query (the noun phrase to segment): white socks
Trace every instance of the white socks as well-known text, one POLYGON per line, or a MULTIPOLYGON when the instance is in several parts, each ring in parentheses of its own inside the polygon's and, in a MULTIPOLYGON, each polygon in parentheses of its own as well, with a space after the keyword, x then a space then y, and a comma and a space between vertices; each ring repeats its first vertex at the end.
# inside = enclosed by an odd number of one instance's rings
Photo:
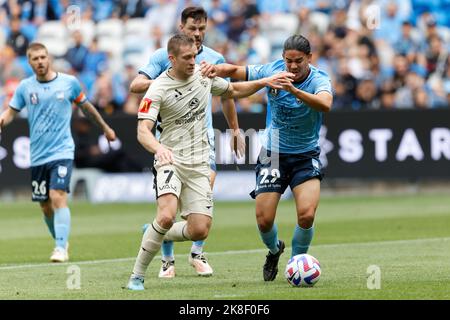
POLYGON ((156 254, 160 249, 163 240, 168 230, 163 228, 159 226, 155 219, 149 226, 143 236, 140 249, 133 269, 133 274, 140 277, 144 277, 147 268, 150 263, 156 254))
POLYGON ((181 221, 173 224, 169 231, 165 234, 164 240, 180 242, 178 241, 184 241, 191 240, 190 236, 187 232, 187 222, 185 221, 181 221))

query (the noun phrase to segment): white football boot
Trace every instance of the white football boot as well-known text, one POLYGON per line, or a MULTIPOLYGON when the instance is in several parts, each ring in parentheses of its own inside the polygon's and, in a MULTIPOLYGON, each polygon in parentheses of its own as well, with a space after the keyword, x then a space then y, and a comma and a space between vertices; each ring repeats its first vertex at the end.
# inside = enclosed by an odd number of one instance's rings
POLYGON ((50 261, 53 262, 57 262, 59 263, 66 262, 70 259, 69 258, 68 252, 69 244, 67 241, 66 248, 59 247, 55 247, 50 258, 50 261))
POLYGON ((162 260, 162 263, 159 274, 159 278, 174 278, 175 276, 175 270, 174 261, 168 261, 162 260))
POLYGON ((189 254, 189 262, 194 268, 199 276, 203 276, 207 277, 212 275, 213 274, 213 270, 209 264, 204 253, 198 254, 194 254, 192 252, 190 256, 189 254))

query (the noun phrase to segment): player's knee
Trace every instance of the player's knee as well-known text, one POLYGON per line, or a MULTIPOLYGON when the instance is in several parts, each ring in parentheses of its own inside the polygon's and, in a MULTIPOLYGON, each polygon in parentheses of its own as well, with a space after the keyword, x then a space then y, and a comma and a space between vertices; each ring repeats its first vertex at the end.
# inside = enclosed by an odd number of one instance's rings
POLYGON ((211 225, 211 220, 209 219, 202 219, 193 221, 188 219, 188 232, 191 239, 191 240, 196 241, 203 240, 207 238, 211 225))
POLYGON ((170 229, 172 226, 174 221, 173 218, 172 214, 168 211, 160 211, 156 220, 159 226, 160 226, 165 229, 170 229))
POLYGON ((60 190, 53 190, 53 189, 49 191, 49 196, 52 208, 56 208, 55 209, 67 207, 67 195, 64 191, 60 190))
POLYGON ((313 206, 309 207, 301 210, 298 210, 297 214, 298 218, 298 225, 303 228, 310 228, 313 224, 314 221, 316 208, 313 206))
POLYGON ((273 221, 264 216, 261 216, 257 217, 257 223, 258 227, 261 232, 268 232, 272 229, 273 225, 273 221))
POLYGON ((260 231, 265 232, 269 232, 272 228, 274 222, 270 217, 274 215, 270 214, 266 214, 268 213, 263 210, 259 209, 261 210, 256 209, 256 218, 258 227, 260 231))
POLYGON ((53 211, 52 206, 49 200, 44 202, 40 202, 40 206, 43 213, 45 215, 48 217, 51 217, 53 215, 53 211))
POLYGON ((189 232, 191 239, 191 240, 196 241, 205 240, 207 237, 209 232, 208 228, 204 227, 201 228, 197 227, 198 228, 194 228, 189 232))

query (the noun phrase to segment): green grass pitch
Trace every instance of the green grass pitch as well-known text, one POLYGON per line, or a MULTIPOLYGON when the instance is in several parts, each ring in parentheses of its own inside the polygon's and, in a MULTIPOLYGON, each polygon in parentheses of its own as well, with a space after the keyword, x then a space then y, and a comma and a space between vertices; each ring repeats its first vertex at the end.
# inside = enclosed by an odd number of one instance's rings
POLYGON ((295 218, 294 204, 292 200, 280 202, 277 218, 280 238, 286 241, 288 248, 281 258, 279 275, 274 282, 266 283, 262 280, 262 267, 266 252, 256 230, 253 202, 227 203, 216 203, 213 226, 207 241, 206 252, 215 272, 211 278, 199 278, 186 260, 191 243, 177 243, 175 247, 177 275, 175 279, 157 279, 160 263, 158 256, 148 268, 144 292, 130 292, 123 289, 131 272, 140 243, 142 224, 151 221, 155 214, 155 204, 121 204, 99 205, 77 202, 71 203, 72 217, 72 229, 70 241, 70 263, 52 265, 48 261, 53 245, 37 205, 30 202, 0 204, 0 299, 197 299, 201 300, 222 299, 450 299, 450 196, 442 195, 428 195, 373 197, 322 197, 317 214, 315 236, 309 252, 321 262, 322 277, 314 288, 294 288, 289 286, 283 276, 284 267, 290 255, 290 244, 295 218), (380 289, 368 289, 371 275, 367 268, 376 265, 380 271, 380 289), (72 269, 80 272, 80 289, 69 289, 71 283, 72 269))

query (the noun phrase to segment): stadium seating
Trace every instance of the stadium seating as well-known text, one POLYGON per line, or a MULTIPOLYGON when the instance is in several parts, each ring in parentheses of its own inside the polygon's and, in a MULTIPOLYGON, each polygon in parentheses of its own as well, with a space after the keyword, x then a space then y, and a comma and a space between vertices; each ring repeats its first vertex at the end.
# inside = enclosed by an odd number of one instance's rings
POLYGON ((281 13, 272 16, 268 19, 267 23, 261 24, 261 30, 269 40, 272 46, 272 59, 277 59, 281 56, 281 52, 283 44, 285 39, 291 35, 294 34, 298 27, 299 23, 296 14, 287 14, 281 13))
POLYGON ((146 38, 148 34, 149 28, 149 26, 145 18, 132 18, 134 19, 130 19, 125 23, 125 27, 124 34, 126 36, 132 35, 134 36, 146 38))
POLYGON ((68 34, 66 26, 61 22, 57 21, 48 21, 44 23, 43 23, 38 30, 37 38, 40 39, 57 39, 61 40, 66 39, 68 34))
POLYGON ((122 37, 123 31, 123 24, 121 20, 117 19, 106 19, 108 20, 103 20, 98 22, 96 29, 96 33, 98 38, 108 38, 117 39, 122 37))
POLYGON ((60 57, 64 55, 68 48, 68 31, 66 27, 62 22, 56 21, 49 21, 42 24, 39 29, 36 40, 46 45, 50 53, 51 54, 56 57, 60 57))
POLYGON ((89 46, 93 39, 96 35, 96 29, 95 24, 93 21, 89 20, 85 21, 82 22, 80 26, 80 30, 83 36, 83 43, 85 46, 89 46))

